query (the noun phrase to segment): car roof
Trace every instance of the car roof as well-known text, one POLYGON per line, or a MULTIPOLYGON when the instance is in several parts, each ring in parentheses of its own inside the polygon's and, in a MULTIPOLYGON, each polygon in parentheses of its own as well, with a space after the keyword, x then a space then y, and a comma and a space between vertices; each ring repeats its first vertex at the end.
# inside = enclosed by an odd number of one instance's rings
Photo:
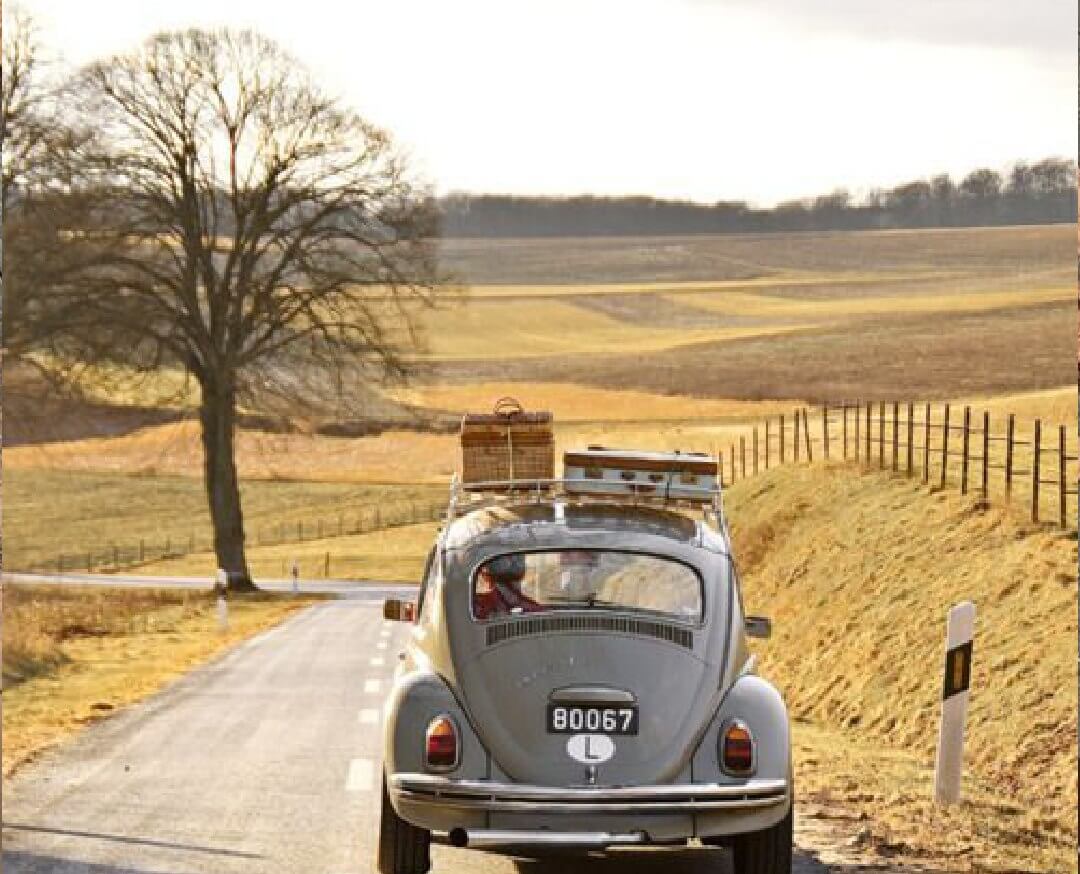
POLYGON ((588 531, 659 536, 684 544, 692 544, 700 539, 699 522, 678 511, 653 507, 611 503, 563 504, 545 501, 541 502, 487 506, 472 511, 455 520, 446 532, 446 547, 462 548, 487 538, 496 539, 508 529, 538 526, 564 525, 568 531, 588 531))

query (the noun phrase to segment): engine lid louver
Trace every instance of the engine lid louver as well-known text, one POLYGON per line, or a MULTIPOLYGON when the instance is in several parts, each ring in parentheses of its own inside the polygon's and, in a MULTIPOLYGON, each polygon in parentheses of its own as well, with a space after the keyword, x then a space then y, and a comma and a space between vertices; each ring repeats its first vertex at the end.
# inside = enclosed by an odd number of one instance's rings
POLYGON ((546 616, 518 619, 486 627, 487 645, 492 646, 513 638, 544 634, 566 632, 610 632, 650 637, 691 649, 693 648, 693 634, 690 630, 670 624, 634 618, 601 615, 591 616, 546 616))

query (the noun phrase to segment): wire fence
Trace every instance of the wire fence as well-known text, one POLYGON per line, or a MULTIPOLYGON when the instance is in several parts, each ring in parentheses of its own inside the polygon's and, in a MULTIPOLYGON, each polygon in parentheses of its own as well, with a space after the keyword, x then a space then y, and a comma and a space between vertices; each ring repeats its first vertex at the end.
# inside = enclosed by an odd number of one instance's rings
POLYGON ((1031 522, 1053 522, 1063 529, 1077 528, 1076 504, 1078 476, 1076 434, 1064 425, 1044 423, 1040 418, 1020 423, 1015 413, 993 416, 989 411, 943 404, 877 401, 823 405, 812 413, 806 408, 797 408, 789 415, 770 417, 719 453, 721 481, 729 485, 780 464, 839 460, 920 479, 926 485, 958 488, 962 494, 977 494, 982 504, 989 505, 992 500, 1023 501, 1029 509, 1031 522))
MULTIPOLYGON (((445 515, 445 501, 437 504, 414 501, 385 504, 339 512, 335 515, 261 525, 249 531, 246 546, 251 547, 268 547, 367 534, 394 528, 437 521, 445 515)), ((186 537, 143 538, 126 544, 110 543, 87 549, 59 553, 49 559, 19 567, 6 567, 5 570, 32 573, 113 572, 132 569, 160 561, 213 552, 214 548, 212 537, 205 532, 192 532, 186 537)), ((330 576, 328 559, 325 576, 330 576)))

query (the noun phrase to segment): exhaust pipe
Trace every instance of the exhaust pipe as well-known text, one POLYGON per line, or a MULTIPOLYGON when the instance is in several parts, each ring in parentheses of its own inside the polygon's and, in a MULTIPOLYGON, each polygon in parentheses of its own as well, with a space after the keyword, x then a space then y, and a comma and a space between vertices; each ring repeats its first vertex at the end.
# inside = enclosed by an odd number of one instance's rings
POLYGON ((455 828, 448 833, 448 840, 452 847, 482 850, 503 847, 561 847, 592 850, 602 850, 617 846, 630 846, 646 844, 645 832, 617 834, 602 832, 559 832, 547 830, 496 830, 455 828))

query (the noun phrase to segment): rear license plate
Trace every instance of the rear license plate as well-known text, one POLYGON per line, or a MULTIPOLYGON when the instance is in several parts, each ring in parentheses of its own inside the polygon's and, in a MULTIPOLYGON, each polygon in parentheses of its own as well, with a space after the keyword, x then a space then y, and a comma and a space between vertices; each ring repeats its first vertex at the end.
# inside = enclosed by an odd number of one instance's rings
POLYGON ((636 706, 620 705, 607 706, 603 705, 577 706, 559 705, 547 705, 547 732, 558 734, 576 734, 583 733, 613 735, 638 735, 638 710, 636 706))

